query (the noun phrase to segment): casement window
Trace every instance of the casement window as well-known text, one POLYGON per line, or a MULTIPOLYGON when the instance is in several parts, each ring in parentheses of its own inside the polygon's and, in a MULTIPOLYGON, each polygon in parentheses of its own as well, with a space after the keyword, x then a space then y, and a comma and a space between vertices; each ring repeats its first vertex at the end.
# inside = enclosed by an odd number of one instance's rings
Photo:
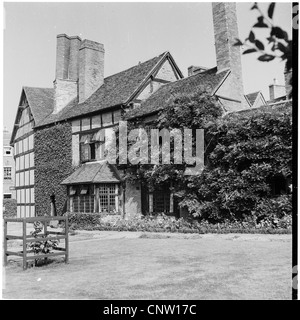
POLYGON ((117 209, 118 191, 115 184, 102 184, 98 186, 99 188, 99 212, 105 212, 109 213, 113 212, 117 212, 117 209))
POLYGON ((93 213, 94 211, 94 185, 80 185, 76 186, 72 186, 69 188, 70 204, 70 208, 71 212, 89 213, 93 213))
POLYGON ((96 142, 92 140, 92 135, 84 135, 81 137, 80 144, 80 156, 81 162, 85 162, 92 161, 96 160, 96 142))
POLYGON ((4 167, 4 180, 11 180, 12 178, 12 167, 4 167))
POLYGON ((157 213, 165 212, 164 213, 171 211, 170 210, 170 192, 168 191, 157 191, 153 193, 153 211, 157 213))

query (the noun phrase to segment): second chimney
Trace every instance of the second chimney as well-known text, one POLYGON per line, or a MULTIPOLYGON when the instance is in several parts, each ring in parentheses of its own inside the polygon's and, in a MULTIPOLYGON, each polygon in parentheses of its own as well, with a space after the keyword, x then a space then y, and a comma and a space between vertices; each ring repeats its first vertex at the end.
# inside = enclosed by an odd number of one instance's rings
POLYGON ((224 95, 239 102, 240 103, 235 103, 231 102, 227 110, 234 111, 248 107, 244 95, 242 72, 241 57, 240 46, 234 46, 237 37, 239 39, 236 10, 236 4, 233 2, 212 2, 213 19, 215 40, 215 45, 217 65, 218 72, 227 69, 231 71, 228 88, 224 95))
POLYGON ((103 44, 88 40, 83 40, 80 47, 79 52, 79 103, 81 103, 88 99, 104 82, 104 48, 103 44))
POLYGON ((284 97, 286 94, 286 89, 284 85, 278 85, 276 79, 274 79, 274 83, 271 85, 269 85, 269 90, 270 100, 273 100, 280 97, 284 97))

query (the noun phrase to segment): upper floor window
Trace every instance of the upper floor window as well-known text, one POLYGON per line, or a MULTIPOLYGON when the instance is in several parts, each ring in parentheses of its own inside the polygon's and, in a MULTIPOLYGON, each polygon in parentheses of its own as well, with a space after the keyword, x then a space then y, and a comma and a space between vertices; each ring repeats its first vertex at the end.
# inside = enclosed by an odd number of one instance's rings
POLYGON ((96 160, 96 145, 95 141, 92 140, 92 136, 91 134, 89 135, 85 135, 81 136, 80 145, 80 154, 81 162, 86 162, 96 160))
POLYGON ((11 180, 12 178, 12 167, 4 167, 4 180, 11 180))
POLYGON ((12 155, 12 151, 11 148, 7 147, 5 147, 4 150, 4 154, 5 156, 9 156, 12 155))
POLYGON ((81 143, 81 162, 85 162, 92 161, 96 160, 96 148, 95 143, 86 143, 88 144, 81 143))

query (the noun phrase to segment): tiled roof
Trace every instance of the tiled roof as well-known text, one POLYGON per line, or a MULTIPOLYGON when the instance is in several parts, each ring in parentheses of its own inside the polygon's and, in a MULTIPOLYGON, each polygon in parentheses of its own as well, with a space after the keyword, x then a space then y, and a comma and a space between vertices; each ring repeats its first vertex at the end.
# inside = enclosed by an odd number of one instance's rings
POLYGON ((110 164, 106 161, 101 161, 97 162, 93 162, 84 164, 80 167, 60 184, 74 184, 95 183, 117 183, 121 181, 121 178, 118 173, 114 166, 110 164))
POLYGON ((249 108, 244 110, 240 110, 231 114, 240 113, 241 113, 245 115, 251 115, 252 113, 259 112, 269 112, 273 110, 283 111, 287 109, 292 107, 292 100, 284 100, 286 101, 282 101, 272 104, 263 105, 257 108, 249 108))
POLYGON ((254 92, 246 95, 246 96, 249 101, 252 107, 257 97, 260 92, 261 91, 256 91, 258 92, 254 92))
POLYGON ((54 105, 54 89, 50 88, 23 87, 23 89, 25 93, 35 121, 36 126, 37 125, 41 122, 51 113, 52 113, 54 105))
POLYGON ((104 83, 94 94, 84 102, 80 104, 78 103, 78 99, 75 99, 68 104, 61 112, 55 115, 51 114, 42 121, 39 125, 40 126, 86 114, 101 110, 103 110, 113 106, 124 104, 140 86, 150 73, 169 52, 164 52, 164 53, 149 60, 124 71, 105 78, 104 83))
POLYGON ((287 101, 286 96, 286 95, 279 97, 278 97, 272 100, 270 100, 266 103, 271 104, 276 103, 280 101, 285 101, 286 99, 287 101))
POLYGON ((213 68, 208 70, 201 73, 196 73, 196 74, 180 80, 163 85, 137 108, 128 111, 126 115, 126 119, 134 118, 157 112, 169 104, 172 98, 177 94, 189 94, 194 93, 198 91, 206 91, 213 94, 217 87, 227 76, 229 71, 225 70, 219 73, 217 72, 217 68, 213 68))

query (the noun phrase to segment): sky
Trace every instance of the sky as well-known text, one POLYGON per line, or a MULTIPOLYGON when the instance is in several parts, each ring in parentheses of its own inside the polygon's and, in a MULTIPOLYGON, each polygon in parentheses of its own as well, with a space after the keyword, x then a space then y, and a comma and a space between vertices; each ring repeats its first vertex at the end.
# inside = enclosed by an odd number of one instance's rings
MULTIPOLYGON (((133 2, 129 3, 99 2, 84 3, 80 2, 3 2, 3 26, 4 30, 3 39, 3 70, 4 74, 3 83, 3 126, 12 131, 21 92, 23 86, 43 87, 52 88, 55 76, 56 42, 56 35, 64 33, 70 36, 78 35, 83 39, 87 39, 103 43, 105 48, 105 77, 126 69, 160 54, 165 51, 169 51, 184 75, 187 76, 187 68, 191 65, 198 65, 208 67, 216 66, 211 2, 166 2, 162 3, 154 2, 133 2)), ((280 59, 267 63, 257 61, 255 53, 242 56, 242 61, 244 88, 245 94, 261 90, 267 100, 269 98, 268 87, 276 77, 278 84, 284 84, 284 78, 283 74, 284 64, 280 59)), ((251 27, 256 21, 258 13, 250 10, 252 3, 241 2, 236 4, 240 39, 245 39, 248 35, 251 27)), ((276 3, 274 15, 274 21, 291 35, 291 3, 276 3)), ((260 3, 261 8, 266 12, 268 3, 260 3)))

